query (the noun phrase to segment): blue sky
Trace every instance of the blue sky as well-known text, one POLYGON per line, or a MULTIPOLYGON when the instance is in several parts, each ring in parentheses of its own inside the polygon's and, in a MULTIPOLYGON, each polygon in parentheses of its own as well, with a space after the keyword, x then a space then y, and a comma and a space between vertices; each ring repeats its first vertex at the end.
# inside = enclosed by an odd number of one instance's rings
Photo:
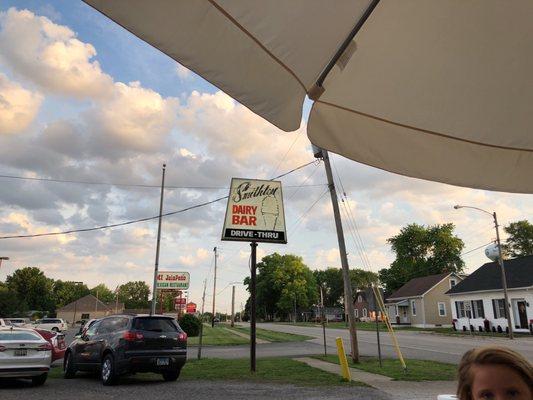
MULTIPOLYGON (((167 183, 177 185, 228 187, 232 176, 269 178, 313 159, 304 126, 296 133, 283 133, 192 73, 178 69, 177 63, 143 42, 80 1, 7 1, 0 3, 0 94, 22 117, 3 109, 5 126, 0 125, 0 174, 7 174, 80 180, 158 184, 162 162, 168 165, 167 183)), ((451 206, 460 202, 498 211, 502 224, 533 216, 532 196, 471 190, 399 176, 333 156, 373 269, 386 268, 393 258, 386 240, 408 223, 432 224, 454 222, 467 251, 493 240, 494 232, 489 219, 466 210, 454 211, 451 206)), ((73 275, 92 286, 104 281, 110 288, 133 278, 150 282, 155 250, 155 223, 148 223, 108 231, 50 238, 2 241, 0 251, 12 259, 0 269, 0 280, 22 266, 39 266, 54 278, 71 279, 73 275)), ((156 214, 158 202, 158 190, 26 182, 2 179, 0 194, 0 230, 7 234, 35 233, 94 226, 156 214)), ((210 276, 213 246, 221 248, 219 290, 247 276, 249 245, 219 241, 225 204, 217 205, 164 221, 161 261, 162 268, 187 270, 191 273, 191 299, 199 301, 203 279, 210 276)), ((310 166, 283 179, 289 244, 285 245, 260 245, 259 256, 274 251, 299 254, 312 269, 338 266, 338 253, 330 203, 325 191, 325 175, 322 166, 310 166)), ((169 190, 164 204, 167 210, 178 209, 226 194, 226 189, 212 190, 169 190)), ((486 262, 481 249, 464 256, 469 271, 486 262)), ((351 265, 363 265, 348 228, 347 241, 351 265)), ((228 309, 230 291, 224 288, 219 305, 221 311, 228 309)), ((237 290, 238 302, 246 300, 243 288, 237 290)), ((307 102, 304 108, 306 116, 311 103, 307 102)))

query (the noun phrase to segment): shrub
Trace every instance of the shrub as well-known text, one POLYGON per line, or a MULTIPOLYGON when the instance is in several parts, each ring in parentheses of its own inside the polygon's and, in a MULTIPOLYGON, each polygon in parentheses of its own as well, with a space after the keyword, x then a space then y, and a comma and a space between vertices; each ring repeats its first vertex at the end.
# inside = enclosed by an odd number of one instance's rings
POLYGON ((200 319, 195 316, 191 314, 186 314, 181 317, 179 323, 182 329, 186 332, 189 337, 194 337, 199 335, 199 334, 201 323, 200 319))

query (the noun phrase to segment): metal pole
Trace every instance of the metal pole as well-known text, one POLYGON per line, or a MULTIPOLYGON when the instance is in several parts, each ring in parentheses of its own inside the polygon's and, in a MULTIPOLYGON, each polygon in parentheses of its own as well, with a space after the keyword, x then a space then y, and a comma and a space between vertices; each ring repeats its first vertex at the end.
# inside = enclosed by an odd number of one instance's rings
POLYGON ((73 326, 75 326, 76 321, 77 305, 77 298, 75 301, 74 311, 73 320, 73 326))
POLYGON ((215 321, 215 310, 216 290, 217 269, 217 247, 214 247, 214 284, 213 291, 212 312, 212 327, 214 327, 215 321))
POLYGON ((251 372, 255 373, 256 369, 256 266, 256 257, 257 243, 255 242, 250 243, 251 247, 251 282, 250 289, 251 309, 250 338, 251 346, 250 350, 251 368, 251 372))
POLYGON ((350 334, 351 356, 353 363, 359 363, 359 353, 357 341, 357 332, 354 317, 354 313, 352 292, 346 248, 337 196, 333 178, 329 156, 327 150, 322 149, 322 155, 325 167, 330 192, 334 215, 338 241, 344 284, 344 291, 345 305, 348 316, 348 321, 350 334))
POLYGON ((380 335, 378 317, 378 310, 377 301, 378 303, 377 297, 375 291, 373 291, 374 299, 374 306, 375 316, 376 328, 377 342, 378 352, 379 364, 381 368, 382 366, 382 356, 381 352, 380 335))
POLYGON ((496 212, 493 212, 493 215, 496 232, 497 241, 499 256, 499 262, 501 270, 502 280, 502 285, 504 293, 506 315, 509 329, 509 339, 514 339, 513 328, 511 321, 511 305, 509 301, 508 295, 506 275, 505 271, 503 258, 501 249, 501 245, 499 233, 499 227, 497 219, 497 215, 496 212))
POLYGON ((202 298, 201 317, 201 322, 199 336, 199 343, 197 359, 201 359, 202 344, 203 336, 203 326, 204 320, 203 322, 205 300, 206 288, 207 279, 204 279, 204 285, 202 298))
POLYGON ((231 327, 234 327, 235 317, 235 285, 233 285, 232 288, 232 297, 231 316, 231 327))
POLYGON ((325 320, 324 300, 323 297, 323 289, 321 285, 320 287, 321 307, 321 318, 323 334, 324 354, 325 357, 327 357, 326 335, 325 320))
POLYGON ((162 218, 163 204, 164 190, 165 176, 166 164, 163 164, 162 173, 162 178, 160 198, 160 203, 158 223, 157 241, 156 248, 156 253, 154 269, 154 274, 152 291, 152 299, 151 310, 150 315, 155 314, 156 310, 156 285, 158 272, 159 260, 160 246, 161 230, 162 218))

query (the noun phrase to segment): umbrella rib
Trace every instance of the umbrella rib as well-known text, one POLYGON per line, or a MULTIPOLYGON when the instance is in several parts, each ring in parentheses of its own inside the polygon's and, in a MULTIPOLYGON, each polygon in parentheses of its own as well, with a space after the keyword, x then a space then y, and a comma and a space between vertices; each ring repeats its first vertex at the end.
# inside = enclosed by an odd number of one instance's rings
POLYGON ((264 52, 281 66, 288 72, 292 75, 301 86, 307 94, 307 89, 304 84, 296 74, 296 73, 289 68, 285 63, 278 58, 269 50, 249 31, 243 26, 221 6, 214 0, 209 0, 207 1, 230 21, 239 29, 245 34, 253 40, 264 52))
POLYGON ((331 103, 320 100, 316 100, 315 103, 319 103, 345 111, 360 115, 365 117, 397 126, 414 130, 419 132, 441 137, 448 139, 454 140, 487 147, 495 148, 507 150, 527 152, 533 152, 533 149, 511 147, 479 142, 471 140, 455 137, 447 134, 441 133, 434 131, 396 122, 383 118, 369 114, 331 103))

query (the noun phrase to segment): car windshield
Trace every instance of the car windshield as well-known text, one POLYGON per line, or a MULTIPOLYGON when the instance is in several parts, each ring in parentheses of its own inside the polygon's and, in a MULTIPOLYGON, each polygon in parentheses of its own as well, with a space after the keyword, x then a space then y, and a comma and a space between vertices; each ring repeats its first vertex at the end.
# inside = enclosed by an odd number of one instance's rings
POLYGON ((174 332, 178 331, 177 327, 173 320, 169 318, 161 318, 148 317, 144 318, 135 318, 133 325, 134 329, 147 331, 160 332, 174 332))
POLYGON ((0 341, 15 340, 41 340, 42 338, 37 334, 32 332, 24 331, 3 331, 5 332, 0 332, 0 341))

